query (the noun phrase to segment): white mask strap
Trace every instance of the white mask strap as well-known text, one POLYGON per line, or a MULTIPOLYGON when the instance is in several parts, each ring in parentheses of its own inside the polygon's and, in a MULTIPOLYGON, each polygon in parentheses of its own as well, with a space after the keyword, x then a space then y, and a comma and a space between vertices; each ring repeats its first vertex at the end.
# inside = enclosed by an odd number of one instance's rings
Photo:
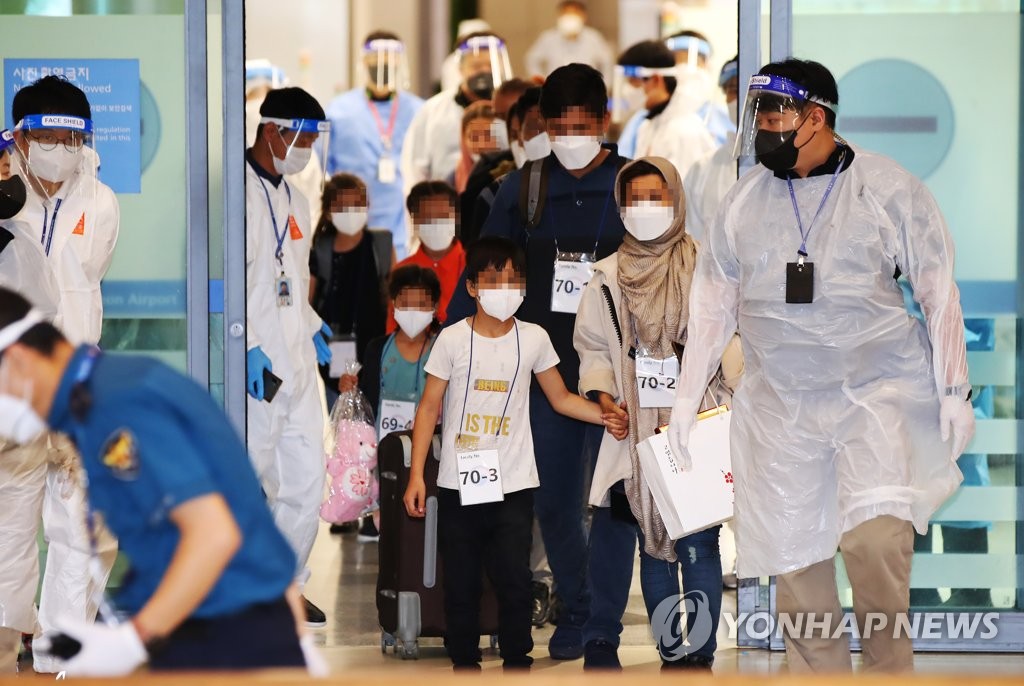
POLYGON ((12 323, 0 330, 0 352, 2 352, 15 343, 29 330, 36 325, 47 320, 39 310, 33 308, 21 319, 12 323))

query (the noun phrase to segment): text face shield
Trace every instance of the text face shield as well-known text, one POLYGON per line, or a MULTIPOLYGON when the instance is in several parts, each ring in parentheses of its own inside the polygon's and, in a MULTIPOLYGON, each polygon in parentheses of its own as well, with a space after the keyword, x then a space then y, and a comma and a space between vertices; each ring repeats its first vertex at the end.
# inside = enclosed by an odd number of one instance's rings
POLYGON ((270 144, 274 167, 278 174, 289 175, 301 173, 311 164, 316 165, 316 172, 320 181, 320 191, 326 176, 326 155, 322 152, 329 149, 330 123, 324 120, 304 119, 290 119, 262 117, 261 124, 275 128, 270 134, 270 144))
POLYGON ((28 187, 43 199, 68 198, 71 194, 95 196, 95 181, 99 170, 100 160, 93 147, 93 124, 90 119, 60 114, 32 114, 24 117, 14 128, 15 149, 17 153, 13 161, 11 172, 20 174, 28 187))
POLYGON ((800 125, 804 106, 809 100, 807 90, 785 78, 768 75, 756 75, 751 78, 741 118, 740 132, 736 144, 736 153, 741 158, 753 159, 757 154, 769 154, 783 145, 800 125))
POLYGON ((389 39, 378 39, 369 42, 364 46, 363 57, 370 87, 378 91, 394 93, 400 90, 407 90, 409 86, 409 75, 404 46, 400 41, 389 39))
POLYGON ((459 46, 460 68, 464 80, 470 91, 480 99, 492 99, 494 91, 513 76, 510 60, 505 43, 495 36, 482 36, 469 39, 459 46))

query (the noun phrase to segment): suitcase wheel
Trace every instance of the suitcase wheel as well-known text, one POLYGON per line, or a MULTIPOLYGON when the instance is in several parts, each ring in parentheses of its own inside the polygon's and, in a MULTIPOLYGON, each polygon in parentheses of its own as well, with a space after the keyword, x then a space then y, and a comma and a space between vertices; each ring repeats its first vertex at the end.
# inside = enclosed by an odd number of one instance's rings
POLYGON ((497 649, 499 643, 497 635, 490 635, 490 647, 493 651, 497 649))
POLYGON ((382 653, 386 655, 389 648, 395 649, 396 645, 396 641, 394 637, 390 634, 386 632, 382 631, 381 634, 381 649, 382 653))
POLYGON ((413 641, 411 642, 403 642, 401 648, 401 660, 418 660, 419 650, 418 641, 413 641))

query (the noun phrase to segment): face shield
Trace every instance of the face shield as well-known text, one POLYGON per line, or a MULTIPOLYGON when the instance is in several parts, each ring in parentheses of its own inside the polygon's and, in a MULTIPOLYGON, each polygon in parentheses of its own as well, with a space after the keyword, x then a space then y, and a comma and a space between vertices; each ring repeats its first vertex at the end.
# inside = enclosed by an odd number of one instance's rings
POLYGON ((460 68, 465 86, 478 99, 487 100, 492 99, 495 90, 503 83, 512 78, 512 69, 505 42, 495 36, 478 36, 467 40, 459 46, 460 68))
POLYGON ((610 108, 612 122, 619 124, 626 122, 636 112, 645 108, 647 96, 643 86, 644 81, 656 75, 660 75, 664 77, 672 77, 676 76, 675 68, 652 68, 640 66, 617 65, 614 70, 610 108))
POLYGON ((283 70, 265 59, 253 59, 245 61, 245 92, 246 142, 249 147, 254 143, 260 118, 259 110, 268 91, 289 85, 289 81, 283 70))
POLYGON ((694 36, 682 36, 665 39, 665 44, 675 54, 677 66, 694 70, 699 69, 706 70, 708 62, 711 56, 711 46, 707 41, 694 36))
POLYGON ((330 123, 324 120, 304 119, 289 119, 270 117, 262 117, 259 123, 273 130, 260 136, 261 141, 266 141, 269 136, 269 144, 275 171, 282 175, 291 175, 303 172, 311 162, 316 165, 317 176, 320 180, 320 191, 326 176, 325 162, 326 155, 314 154, 314 150, 329 150, 330 123))
POLYGON ((99 169, 99 159, 93 147, 93 125, 90 119, 60 114, 31 114, 19 121, 14 130, 16 157, 10 173, 18 173, 31 189, 47 200, 57 197, 66 201, 71 194, 95 194, 95 183, 88 183, 87 179, 95 180, 99 169))
POLYGON ((805 106, 809 102, 818 104, 835 112, 837 108, 835 104, 810 95, 807 89, 786 78, 770 75, 756 75, 751 78, 741 117, 741 124, 736 143, 736 154, 741 158, 752 158, 771 154, 793 140, 797 131, 806 119, 805 106))
POLYGON ((367 72, 369 86, 376 91, 394 93, 400 90, 405 90, 409 88, 409 76, 405 56, 404 46, 401 41, 390 39, 377 39, 369 42, 364 46, 363 57, 367 72))
POLYGON ((11 165, 11 159, 15 142, 13 135, 9 130, 3 129, 0 133, 0 181, 9 180, 12 174, 11 165))

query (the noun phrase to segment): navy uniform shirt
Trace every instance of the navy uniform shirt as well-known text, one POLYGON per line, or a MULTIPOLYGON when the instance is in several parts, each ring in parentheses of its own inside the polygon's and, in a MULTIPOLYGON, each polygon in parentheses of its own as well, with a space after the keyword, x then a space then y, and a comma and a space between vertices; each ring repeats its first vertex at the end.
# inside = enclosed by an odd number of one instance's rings
POLYGON ((87 476, 90 508, 101 513, 129 559, 130 569, 116 603, 120 610, 137 613, 154 593, 170 563, 181 535, 168 516, 174 508, 194 498, 216 493, 224 497, 242 534, 242 545, 210 592, 191 616, 201 619, 236 612, 248 606, 280 599, 293 578, 297 557, 275 525, 244 447, 223 413, 205 390, 160 362, 142 357, 109 357, 83 345, 75 353, 61 381, 47 424, 69 435, 78 447, 87 476), (80 381, 92 399, 82 419, 72 412, 81 390, 80 381))
MULTIPOLYGON (((527 260, 525 301, 516 316, 522 320, 540 325, 547 331, 560 360, 558 367, 568 389, 576 393, 579 377, 579 357, 573 345, 575 314, 551 312, 551 302, 556 246, 560 252, 596 252, 596 261, 616 252, 626 234, 613 194, 615 180, 620 169, 628 160, 617 154, 616 146, 605 144, 610 153, 600 166, 578 179, 567 171, 552 153, 547 160, 549 172, 547 194, 540 223, 532 231, 523 224, 520 207, 520 194, 523 172, 519 170, 510 173, 501 185, 480 235, 508 237, 525 249, 527 260)), ((466 290, 463 277, 448 309, 447 324, 455 323, 475 312, 475 307, 466 290)))

